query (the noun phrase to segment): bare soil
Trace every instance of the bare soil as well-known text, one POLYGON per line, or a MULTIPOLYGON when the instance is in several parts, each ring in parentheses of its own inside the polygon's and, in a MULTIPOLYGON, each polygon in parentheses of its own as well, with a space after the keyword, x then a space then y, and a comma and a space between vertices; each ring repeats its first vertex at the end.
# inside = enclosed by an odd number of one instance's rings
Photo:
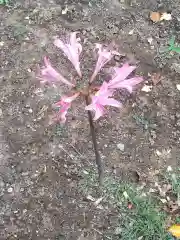
POLYGON ((94 165, 94 156, 87 118, 82 106, 78 112, 75 110, 70 114, 67 125, 63 128, 59 126, 48 126, 48 117, 51 113, 51 104, 59 95, 52 89, 41 90, 38 82, 35 78, 37 63, 41 64, 43 56, 48 55, 52 61, 65 75, 69 75, 71 68, 70 64, 52 44, 53 36, 62 35, 71 31, 79 31, 83 39, 87 39, 90 44, 85 47, 85 51, 83 55, 84 67, 83 71, 89 73, 89 56, 93 43, 98 42, 108 43, 115 41, 124 57, 120 60, 137 64, 139 72, 153 88, 149 93, 138 91, 125 101, 125 108, 121 111, 111 110, 110 115, 97 122, 96 126, 100 153, 107 172, 115 174, 118 178, 136 181, 138 176, 140 181, 144 181, 148 176, 149 171, 162 169, 169 165, 175 167, 180 164, 180 93, 176 86, 179 82, 180 64, 179 55, 170 53, 164 55, 160 54, 161 49, 168 46, 168 42, 172 35, 176 35, 176 42, 180 41, 180 17, 179 0, 113 0, 109 1, 87 0, 66 1, 58 0, 29 0, 21 1, 17 0, 9 6, 0 6, 0 62, 1 66, 0 77, 0 151, 0 240, 9 239, 57 240, 66 239, 76 240, 103 239, 101 234, 110 227, 113 209, 97 209, 80 191, 79 183, 82 177, 81 172, 94 165), (154 23, 148 18, 151 11, 170 12, 173 20, 154 23), (151 78, 156 73, 160 74, 162 80, 154 86, 151 78), (118 144, 124 144, 124 151, 118 150, 118 144), (63 14, 66 7, 68 11, 63 14))

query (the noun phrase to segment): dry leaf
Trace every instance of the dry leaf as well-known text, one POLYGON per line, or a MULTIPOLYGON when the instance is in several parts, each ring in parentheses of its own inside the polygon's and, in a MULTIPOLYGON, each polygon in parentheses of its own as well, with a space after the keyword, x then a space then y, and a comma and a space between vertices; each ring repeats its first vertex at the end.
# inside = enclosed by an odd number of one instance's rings
POLYGON ((176 225, 171 226, 168 230, 172 235, 178 238, 180 237, 180 224, 176 224, 176 225))
POLYGON ((154 73, 153 75, 152 73, 151 79, 153 83, 153 85, 157 85, 162 79, 162 77, 160 73, 154 73))
POLYGON ((160 12, 151 12, 150 15, 150 19, 154 22, 159 22, 163 20, 169 21, 172 20, 172 17, 170 13, 165 12, 161 14, 160 12))
POLYGON ((161 14, 158 12, 151 12, 150 15, 150 19, 154 22, 158 22, 162 20, 160 20, 161 18, 161 14))

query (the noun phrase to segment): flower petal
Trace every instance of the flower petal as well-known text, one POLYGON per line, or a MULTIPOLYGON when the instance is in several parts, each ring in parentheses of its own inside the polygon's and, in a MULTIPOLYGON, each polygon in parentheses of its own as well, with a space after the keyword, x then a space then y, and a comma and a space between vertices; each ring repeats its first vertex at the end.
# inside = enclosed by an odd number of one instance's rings
POLYGON ((95 121, 99 119, 100 117, 104 115, 104 111, 105 111, 104 107, 100 105, 98 105, 96 109, 95 114, 93 120, 95 121))
POLYGON ((58 102, 53 105, 56 106, 60 107, 60 108, 56 114, 56 118, 55 116, 56 121, 58 121, 62 123, 65 123, 66 119, 66 115, 68 111, 68 110, 71 106, 71 103, 66 103, 61 100, 61 101, 58 102))
POLYGON ((92 82, 95 78, 98 73, 104 66, 104 65, 110 61, 114 55, 119 55, 119 53, 115 51, 112 51, 107 48, 102 48, 104 47, 100 44, 96 44, 96 49, 98 49, 98 59, 96 64, 95 69, 90 79, 90 82, 92 82))
POLYGON ((103 106, 98 104, 91 104, 87 106, 86 105, 85 110, 92 111, 96 112, 95 113, 93 120, 94 120, 94 121, 98 119, 102 116, 104 115, 104 110, 105 110, 103 106))
POLYGON ((65 43, 59 39, 57 39, 54 41, 54 45, 61 49, 74 66, 79 76, 82 77, 81 71, 80 68, 80 64, 79 57, 82 51, 82 45, 79 43, 80 39, 76 37, 77 32, 74 32, 70 34, 69 43, 65 43))
POLYGON ((113 89, 109 90, 108 87, 108 83, 104 82, 103 83, 100 88, 94 96, 91 96, 92 101, 90 105, 86 106, 85 110, 94 111, 95 113, 94 120, 96 120, 103 115, 105 110, 104 106, 109 106, 118 107, 118 108, 122 107, 122 104, 113 98, 109 98, 112 96, 114 90, 113 89))
POLYGON ((131 94, 133 90, 133 87, 142 82, 143 80, 143 78, 141 77, 133 77, 135 78, 131 78, 123 81, 117 82, 109 86, 109 88, 115 89, 116 88, 127 89, 131 94))
POLYGON ((60 81, 69 86, 73 87, 74 85, 71 83, 58 72, 53 68, 51 64, 49 59, 46 57, 44 57, 44 62, 45 66, 40 70, 40 76, 37 78, 39 78, 41 82, 46 83, 46 82, 51 83, 57 82, 60 81))
POLYGON ((99 103, 104 106, 106 105, 115 107, 119 108, 122 107, 122 104, 118 101, 113 98, 106 98, 108 99, 100 100, 99 103))
POLYGON ((109 84, 108 83, 104 81, 101 86, 99 90, 99 91, 96 92, 95 96, 100 97, 109 97, 113 95, 114 90, 113 89, 109 89, 109 84))
POLYGON ((116 83, 124 80, 128 77, 130 73, 136 69, 136 66, 131 66, 128 64, 124 64, 122 67, 118 68, 114 68, 115 73, 113 78, 111 78, 113 79, 109 81, 109 86, 110 86, 116 83))
POLYGON ((62 122, 63 124, 66 120, 66 115, 68 111, 68 110, 71 106, 72 101, 73 101, 78 97, 80 93, 78 92, 71 96, 70 97, 66 96, 61 97, 61 100, 57 102, 52 106, 57 107, 59 107, 60 108, 57 114, 56 114, 58 121, 62 122))
POLYGON ((95 111, 96 108, 94 104, 90 104, 86 106, 85 109, 86 110, 91 111, 95 111))

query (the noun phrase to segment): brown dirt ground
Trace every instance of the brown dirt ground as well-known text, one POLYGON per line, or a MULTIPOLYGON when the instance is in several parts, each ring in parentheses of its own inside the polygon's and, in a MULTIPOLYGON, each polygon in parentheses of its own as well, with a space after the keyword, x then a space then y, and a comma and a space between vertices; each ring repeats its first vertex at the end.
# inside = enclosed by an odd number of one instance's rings
POLYGON ((61 66, 63 74, 67 75, 71 67, 52 44, 52 37, 63 33, 78 30, 83 38, 88 40, 83 56, 84 72, 91 66, 88 56, 93 43, 98 41, 108 43, 115 40, 120 50, 125 56, 121 61, 128 60, 139 65, 138 70, 150 84, 154 73, 160 73, 162 77, 160 82, 148 93, 140 91, 134 94, 125 104, 124 109, 120 112, 112 110, 109 117, 102 119, 96 123, 100 153, 105 164, 107 172, 113 173, 122 178, 128 178, 134 182, 134 173, 138 172, 141 178, 146 178, 150 169, 160 169, 168 165, 177 166, 180 162, 180 94, 175 85, 179 83, 180 63, 178 54, 161 55, 158 50, 167 45, 172 35, 176 35, 176 42, 180 41, 180 19, 179 0, 113 0, 109 1, 87 0, 66 1, 56 0, 27 0, 23 1, 14 1, 10 7, 0 7, 0 35, 1 39, 0 54, 1 63, 0 80, 1 87, 0 94, 0 135, 1 139, 0 170, 0 240, 9 239, 31 239, 35 240, 56 239, 102 239, 101 233, 109 227, 111 211, 98 209, 90 202, 87 202, 79 190, 79 182, 82 170, 87 169, 94 164, 94 155, 88 125, 86 121, 87 117, 82 107, 79 112, 74 111, 70 116, 67 125, 63 128, 56 126, 49 127, 46 122, 51 111, 50 105, 59 94, 52 89, 41 91, 39 85, 34 76, 38 63, 42 63, 42 57, 47 54, 53 61, 55 66, 61 66), (170 12, 174 18, 170 21, 164 21, 156 24, 151 22, 149 18, 149 13, 156 10, 170 12), (124 144, 125 149, 122 153, 117 147, 118 142, 124 144), (69 11, 63 15, 62 10, 67 6, 69 11), (161 156, 157 156, 156 151, 164 152, 161 156))

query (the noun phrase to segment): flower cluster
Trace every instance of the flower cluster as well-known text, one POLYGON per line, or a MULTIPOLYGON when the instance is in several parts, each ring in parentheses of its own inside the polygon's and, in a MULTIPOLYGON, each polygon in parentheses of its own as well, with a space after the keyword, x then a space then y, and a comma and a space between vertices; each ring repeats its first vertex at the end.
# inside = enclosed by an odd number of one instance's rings
MULTIPOLYGON (((138 77, 128 78, 129 75, 135 70, 136 66, 131 66, 127 63, 122 66, 118 68, 114 66, 112 77, 108 82, 104 81, 101 86, 99 86, 97 90, 93 95, 90 90, 88 96, 91 100, 91 103, 85 107, 85 110, 92 111, 94 112, 94 120, 96 120, 103 116, 105 112, 105 106, 110 106, 120 108, 122 107, 122 104, 112 97, 117 89, 125 89, 131 93, 136 85, 143 81, 143 77, 138 77)), ((59 108, 59 110, 57 113, 57 120, 63 123, 66 121, 66 115, 74 100, 81 95, 83 91, 76 90, 76 84, 72 83, 53 68, 48 58, 46 56, 44 59, 44 67, 42 68, 38 77, 42 83, 56 83, 59 81, 67 85, 71 89, 70 93, 66 96, 62 96, 60 101, 59 101, 53 105, 59 108)), ((70 34, 69 42, 64 42, 59 39, 54 40, 54 45, 62 50, 72 64, 75 68, 79 77, 83 80, 82 73, 80 67, 80 55, 82 51, 82 46, 80 42, 80 38, 77 38, 77 34, 78 33, 74 32, 70 34)), ((92 83, 95 79, 97 75, 107 62, 108 62, 112 59, 114 55, 119 55, 119 53, 113 50, 104 47, 100 44, 96 44, 98 56, 97 62, 93 73, 89 80, 89 91, 91 88, 92 83)))

